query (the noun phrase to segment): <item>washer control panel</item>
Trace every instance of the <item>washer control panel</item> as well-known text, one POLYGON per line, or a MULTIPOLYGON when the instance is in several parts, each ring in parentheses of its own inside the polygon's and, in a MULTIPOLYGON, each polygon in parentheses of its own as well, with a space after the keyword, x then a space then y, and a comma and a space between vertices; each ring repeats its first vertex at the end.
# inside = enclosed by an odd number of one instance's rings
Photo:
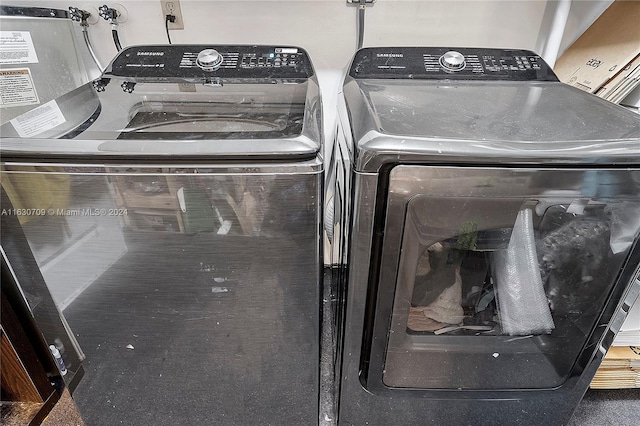
POLYGON ((529 80, 550 81, 558 81, 557 77, 541 57, 531 51, 521 50, 466 48, 426 48, 412 47, 398 48, 389 47, 385 48, 366 48, 358 51, 351 65, 349 75, 356 79, 434 79, 475 80, 504 80, 525 81, 529 80))
POLYGON ((175 78, 233 79, 291 79, 308 78, 314 74, 308 55, 304 50, 296 47, 268 46, 218 46, 196 45, 159 45, 155 46, 133 46, 122 51, 114 60, 105 73, 105 77, 114 76, 140 80, 161 81, 175 78))

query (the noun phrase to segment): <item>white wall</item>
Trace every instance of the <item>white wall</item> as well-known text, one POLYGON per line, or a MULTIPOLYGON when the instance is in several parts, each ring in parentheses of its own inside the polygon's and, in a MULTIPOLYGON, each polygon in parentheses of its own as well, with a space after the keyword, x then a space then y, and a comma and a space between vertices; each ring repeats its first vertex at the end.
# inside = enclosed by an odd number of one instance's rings
MULTIPOLYGON (((345 0, 298 0, 294 1, 252 0, 223 1, 219 0, 181 0, 185 29, 171 32, 174 43, 261 43, 298 44, 310 51, 318 69, 339 68, 346 64, 354 50, 356 42, 356 7, 347 5, 345 0)), ((543 0, 472 0, 468 1, 444 0, 378 0, 374 7, 367 7, 367 16, 365 45, 428 45, 535 48, 547 2, 543 0)), ((44 6, 66 9, 69 5, 96 10, 102 4, 124 6, 128 13, 128 21, 121 25, 120 37, 123 45, 154 43, 166 43, 163 14, 158 0, 85 1, 3 0, 5 4, 44 6)), ((115 52, 110 40, 109 24, 101 19, 91 27, 93 38, 102 60, 106 62, 115 52)))

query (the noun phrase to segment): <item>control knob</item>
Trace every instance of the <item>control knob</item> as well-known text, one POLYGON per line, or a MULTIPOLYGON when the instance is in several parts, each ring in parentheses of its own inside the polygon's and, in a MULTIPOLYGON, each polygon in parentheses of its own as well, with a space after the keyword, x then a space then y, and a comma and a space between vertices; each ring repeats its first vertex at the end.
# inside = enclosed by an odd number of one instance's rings
POLYGON ((196 63, 200 68, 206 71, 214 71, 220 67, 224 59, 220 53, 213 49, 206 49, 199 52, 197 56, 196 63))
POLYGON ((466 65, 464 56, 460 53, 456 51, 449 51, 440 57, 440 64, 445 71, 455 72, 464 69, 466 65))

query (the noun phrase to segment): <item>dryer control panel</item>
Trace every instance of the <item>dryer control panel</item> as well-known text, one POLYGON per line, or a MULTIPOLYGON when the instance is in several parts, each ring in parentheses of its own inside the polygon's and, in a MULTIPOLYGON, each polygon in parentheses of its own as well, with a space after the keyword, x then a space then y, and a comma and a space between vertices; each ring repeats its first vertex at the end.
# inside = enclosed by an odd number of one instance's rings
POLYGON ((287 46, 242 46, 190 45, 157 45, 153 46, 134 46, 121 51, 104 73, 104 77, 123 77, 135 81, 148 80, 159 81, 175 79, 222 79, 239 81, 257 79, 306 79, 314 74, 308 55, 302 48, 287 46))
POLYGON ((471 48, 401 47, 384 47, 382 48, 366 48, 358 51, 350 67, 350 76, 357 79, 441 79, 464 80, 500 80, 523 81, 531 80, 546 81, 559 81, 552 70, 539 55, 527 50, 518 50, 471 48))

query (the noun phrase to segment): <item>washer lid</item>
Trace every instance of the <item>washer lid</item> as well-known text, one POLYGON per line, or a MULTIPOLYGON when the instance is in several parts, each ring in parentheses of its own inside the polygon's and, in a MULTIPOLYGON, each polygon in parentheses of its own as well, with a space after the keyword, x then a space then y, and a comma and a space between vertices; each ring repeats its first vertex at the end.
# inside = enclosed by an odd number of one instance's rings
POLYGON ((296 48, 275 48, 260 46, 223 47, 197 46, 147 46, 127 49, 114 60, 102 78, 81 87, 49 103, 36 108, 2 126, 3 141, 2 154, 17 152, 35 154, 38 149, 49 154, 109 155, 178 156, 211 156, 229 158, 260 156, 274 158, 313 157, 318 154, 321 144, 321 107, 318 86, 306 53, 296 48), (234 57, 230 54, 232 50, 242 52, 234 57), (17 138, 30 139, 27 144, 17 138))

